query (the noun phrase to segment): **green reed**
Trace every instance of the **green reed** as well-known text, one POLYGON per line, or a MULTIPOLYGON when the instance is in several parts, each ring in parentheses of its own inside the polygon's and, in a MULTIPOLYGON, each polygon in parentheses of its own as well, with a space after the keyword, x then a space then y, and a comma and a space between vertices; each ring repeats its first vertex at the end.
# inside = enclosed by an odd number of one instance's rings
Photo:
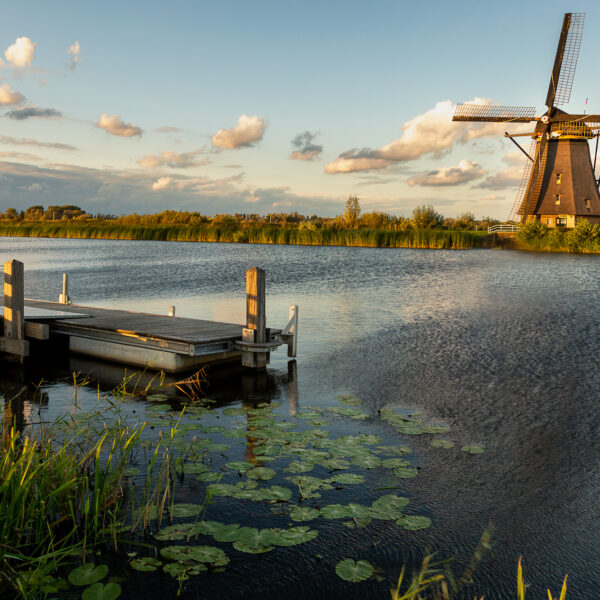
POLYGON ((410 229, 403 231, 339 228, 328 227, 311 229, 307 228, 249 224, 229 225, 214 224, 194 225, 159 225, 149 226, 115 223, 111 221, 68 222, 24 222, 20 223, 0 222, 0 236, 77 238, 82 239, 113 239, 126 240, 248 243, 328 246, 343 246, 396 248, 468 249, 481 246, 485 236, 482 232, 466 231, 410 229))

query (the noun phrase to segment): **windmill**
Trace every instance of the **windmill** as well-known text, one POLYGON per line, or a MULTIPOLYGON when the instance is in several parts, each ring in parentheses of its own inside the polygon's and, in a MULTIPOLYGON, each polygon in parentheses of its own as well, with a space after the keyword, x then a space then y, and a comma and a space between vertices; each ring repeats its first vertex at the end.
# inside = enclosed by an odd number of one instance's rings
POLYGON ((569 102, 581 43, 585 13, 565 13, 546 100, 547 112, 541 116, 535 116, 535 107, 497 106, 458 104, 452 121, 512 123, 536 123, 533 133, 505 134, 528 158, 514 205, 509 216, 509 221, 520 219, 522 224, 535 220, 549 226, 575 226, 577 219, 584 218, 593 223, 600 223, 600 196, 595 171, 600 125, 600 115, 569 114, 556 107, 569 102), (531 135, 532 140, 529 152, 522 148, 514 138, 531 135), (596 152, 592 166, 588 143, 592 138, 596 138, 596 152))

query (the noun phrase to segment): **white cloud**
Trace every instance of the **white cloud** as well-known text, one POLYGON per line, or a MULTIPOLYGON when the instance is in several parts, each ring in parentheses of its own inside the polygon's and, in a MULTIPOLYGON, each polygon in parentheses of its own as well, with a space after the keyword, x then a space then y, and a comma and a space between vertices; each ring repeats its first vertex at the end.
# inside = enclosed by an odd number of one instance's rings
POLYGON ((208 160, 198 160, 197 156, 204 153, 203 149, 190 152, 182 153, 178 153, 174 151, 164 151, 157 155, 146 155, 137 161, 140 166, 147 169, 152 169, 164 166, 174 168, 188 168, 207 164, 208 160))
POLYGON ((0 85, 0 105, 11 105, 18 104, 24 101, 25 97, 18 92, 12 90, 10 84, 6 83, 0 85))
POLYGON ((520 184, 524 170, 524 166, 528 160, 520 151, 506 153, 502 160, 510 166, 492 175, 487 177, 480 183, 476 187, 485 189, 498 190, 517 187, 520 184))
POLYGON ((67 52, 71 58, 71 63, 69 67, 72 71, 75 69, 79 61, 80 55, 80 45, 78 41, 74 41, 76 42, 68 48, 67 52))
POLYGON ((212 144, 216 147, 230 149, 237 149, 243 147, 250 146, 263 138, 265 128, 264 119, 257 116, 248 116, 244 114, 239 117, 237 125, 230 129, 220 129, 212 137, 212 144))
POLYGON ((33 183, 27 187, 27 191, 30 192, 38 192, 42 191, 43 188, 42 187, 39 183, 33 183))
POLYGON ((253 192, 243 200, 245 201, 243 202, 250 203, 255 203, 260 201, 260 197, 256 196, 253 192))
POLYGON ((170 185, 172 181, 172 177, 160 177, 159 179, 152 184, 152 190, 154 191, 158 191, 166 189, 170 185))
POLYGON ((105 114, 102 114, 97 124, 97 127, 104 129, 109 133, 116 136, 125 137, 142 136, 142 129, 131 124, 125 123, 122 121, 119 115, 113 115, 109 116, 105 114))
POLYGON ((291 143, 295 150, 294 149, 290 155, 290 159, 297 160, 311 161, 323 151, 323 146, 315 144, 313 142, 318 133, 310 133, 308 130, 295 136, 291 143))
MULTIPOLYGON (((389 144, 378 149, 353 149, 345 152, 336 159, 326 165, 325 172, 332 174, 346 173, 386 168, 395 163, 415 160, 425 155, 431 154, 436 158, 440 157, 457 143, 466 143, 476 139, 503 135, 507 124, 494 123, 452 122, 455 106, 451 100, 437 102, 434 108, 406 122, 401 128, 401 137, 389 144)), ((488 99, 476 98, 468 103, 476 104, 493 105, 492 101, 488 99)))
POLYGON ((10 65, 18 68, 22 68, 30 66, 34 58, 35 48, 37 44, 27 37, 20 37, 16 39, 15 43, 8 47, 5 52, 4 55, 10 65))
POLYGON ((484 171, 480 164, 462 159, 457 166, 447 167, 423 173, 409 179, 407 183, 411 186, 419 185, 422 186, 446 186, 463 184, 483 176, 484 171))

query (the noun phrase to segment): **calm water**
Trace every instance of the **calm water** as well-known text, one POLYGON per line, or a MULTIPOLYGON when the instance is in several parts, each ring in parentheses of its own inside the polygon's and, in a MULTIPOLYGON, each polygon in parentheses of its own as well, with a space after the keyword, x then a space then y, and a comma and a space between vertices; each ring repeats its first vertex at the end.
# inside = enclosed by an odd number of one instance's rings
MULTIPOLYGON (((231 563, 223 574, 198 577, 189 584, 183 597, 215 597, 276 598, 387 597, 388 581, 349 585, 332 575, 335 563, 346 556, 367 559, 389 575, 398 574, 401 564, 419 560, 428 547, 441 559, 456 557, 457 564, 467 563, 487 523, 495 524, 492 554, 481 563, 466 597, 485 592, 488 599, 514 596, 517 558, 523 556, 531 598, 541 598, 546 584, 557 594, 564 574, 569 573, 569 598, 597 599, 600 586, 600 369, 600 257, 532 254, 503 251, 429 251, 104 241, 0 239, 0 260, 16 258, 26 263, 26 296, 57 300, 63 270, 71 276, 70 295, 75 303, 166 313, 170 304, 176 305, 178 315, 236 322, 244 322, 244 271, 253 265, 267 269, 267 325, 284 326, 289 303, 300 305, 299 351, 294 382, 288 380, 288 362, 284 350, 274 353, 267 377, 215 376, 209 391, 217 398, 236 404, 249 397, 280 400, 283 408, 331 404, 333 396, 345 391, 361 398, 372 416, 385 404, 411 408, 453 427, 448 437, 461 445, 480 442, 487 450, 479 456, 431 448, 429 436, 401 436, 377 420, 358 423, 338 419, 338 431, 374 433, 413 447, 412 461, 421 468, 417 479, 400 480, 399 494, 410 497, 412 506, 433 519, 432 528, 414 533, 379 522, 366 529, 342 531, 343 527, 322 527, 318 541, 257 556, 230 551, 231 563)), ((43 371, 50 402, 41 409, 48 417, 66 410, 72 396, 67 377, 72 365, 95 369, 94 363, 76 362, 62 370, 43 371)), ((124 598, 174 589, 151 574, 124 587, 124 598)), ((352 490, 346 492, 338 502, 353 501, 352 490)), ((34 369, 27 376, 40 377, 34 369)))

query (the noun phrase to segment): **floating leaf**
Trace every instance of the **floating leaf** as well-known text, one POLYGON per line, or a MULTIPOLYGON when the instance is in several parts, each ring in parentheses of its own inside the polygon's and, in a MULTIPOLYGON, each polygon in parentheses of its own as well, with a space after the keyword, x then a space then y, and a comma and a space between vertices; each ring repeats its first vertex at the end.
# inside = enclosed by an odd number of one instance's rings
POLYGON ((207 472, 200 473, 196 478, 198 481, 207 482, 217 481, 221 476, 223 474, 211 471, 205 471, 207 472))
POLYGON ((403 446, 379 446, 378 449, 385 453, 390 454, 404 455, 413 452, 410 448, 403 446))
POLYGON ((354 583, 364 581, 370 578, 374 571, 373 567, 369 562, 362 560, 356 562, 351 559, 344 559, 336 565, 335 570, 338 576, 343 579, 354 583))
POLYGON ((247 471, 246 474, 248 478, 252 479, 267 480, 272 479, 275 475, 275 471, 267 467, 257 467, 247 471))
POLYGON ((471 454, 479 454, 483 453, 486 449, 482 446, 476 445, 466 445, 461 448, 461 451, 467 452, 471 454))
POLYGON ((221 528, 213 533, 213 537, 216 541, 225 542, 234 542, 237 538, 237 533, 240 527, 240 524, 224 524, 221 528))
POLYGON ((346 518, 351 515, 349 515, 347 509, 343 505, 339 504, 332 504, 321 507, 320 512, 321 516, 328 519, 335 519, 346 518))
POLYGON ((382 462, 380 458, 372 454, 362 454, 353 457, 352 462, 353 464, 361 467, 367 469, 372 469, 381 466, 382 462))
POLYGON ((372 503, 372 514, 373 518, 384 520, 392 520, 401 518, 403 514, 402 510, 407 506, 409 502, 408 498, 397 496, 393 494, 388 494, 379 498, 372 503))
POLYGON ((179 562, 164 564, 163 570, 174 578, 184 581, 189 579, 189 575, 196 575, 203 571, 207 571, 207 567, 202 563, 184 564, 179 562))
POLYGON ((195 516, 201 513, 204 509, 203 505, 196 504, 192 504, 180 503, 181 504, 176 504, 172 507, 171 514, 172 517, 184 517, 195 516))
POLYGON ((150 557, 142 557, 134 559, 130 562, 131 567, 136 570, 146 572, 155 571, 158 567, 162 566, 162 562, 156 558, 150 557))
POLYGON ((396 524, 402 527, 407 530, 418 530, 428 528, 431 524, 431 520, 429 517, 416 515, 408 515, 396 521, 396 524))
POLYGON ((258 554, 268 552, 275 548, 272 546, 262 546, 264 545, 249 546, 239 541, 233 542, 233 546, 237 551, 253 554, 258 554))
POLYGON ((431 441, 431 446, 438 448, 450 449, 454 447, 454 442, 444 439, 435 439, 431 441))
POLYGON ((219 548, 211 546, 169 546, 161 549, 160 552, 164 559, 185 562, 194 562, 205 563, 217 566, 224 566, 228 564, 229 560, 225 553, 219 548))
POLYGON ((183 474, 197 474, 204 473, 210 471, 210 467, 201 462, 191 462, 187 461, 185 462, 181 462, 176 465, 177 471, 183 474))
POLYGON ((240 407, 237 408, 231 407, 222 410, 222 414, 229 416, 241 416, 246 414, 246 412, 244 408, 240 407))
POLYGON ((291 499, 292 495, 292 490, 286 487, 280 486, 272 486, 268 488, 261 489, 264 500, 287 501, 291 499))
POLYGON ((286 529, 277 529, 265 530, 269 532, 268 537, 271 541, 271 543, 280 546, 292 546, 307 542, 317 537, 318 533, 316 530, 312 530, 307 526, 297 526, 286 529))
POLYGON ((418 470, 415 468, 398 468, 393 471, 397 478, 406 479, 416 477, 418 474, 418 470))
POLYGON ((383 466, 389 468, 394 468, 410 466, 410 463, 404 459, 396 457, 391 458, 383 459, 382 464, 383 466))
POLYGON ((290 516, 292 520, 297 521, 309 521, 314 519, 318 517, 321 512, 317 509, 304 506, 297 506, 290 512, 290 516))
POLYGON ((82 600, 114 600, 121 595, 121 587, 116 583, 110 582, 105 585, 99 583, 95 583, 83 591, 82 596, 82 600))
POLYGON ((364 482, 364 476, 358 474, 348 473, 341 473, 343 474, 338 474, 334 476, 333 480, 338 484, 345 485, 355 484, 359 484, 364 482))
POLYGON ((344 522, 343 525, 349 528, 362 528, 367 527, 371 522, 373 520, 369 517, 364 517, 362 518, 354 518, 350 521, 344 522))
POLYGON ((353 406, 358 406, 362 404, 361 400, 355 396, 348 394, 342 394, 335 396, 335 399, 342 404, 353 406))
POLYGON ((291 461, 288 466, 285 470, 294 473, 301 473, 311 471, 315 466, 311 463, 303 461, 291 461))
POLYGON ((109 570, 106 565, 101 565, 97 566, 93 563, 88 563, 78 567, 69 573, 68 578, 69 582, 73 585, 80 586, 86 586, 99 581, 107 575, 109 570))

